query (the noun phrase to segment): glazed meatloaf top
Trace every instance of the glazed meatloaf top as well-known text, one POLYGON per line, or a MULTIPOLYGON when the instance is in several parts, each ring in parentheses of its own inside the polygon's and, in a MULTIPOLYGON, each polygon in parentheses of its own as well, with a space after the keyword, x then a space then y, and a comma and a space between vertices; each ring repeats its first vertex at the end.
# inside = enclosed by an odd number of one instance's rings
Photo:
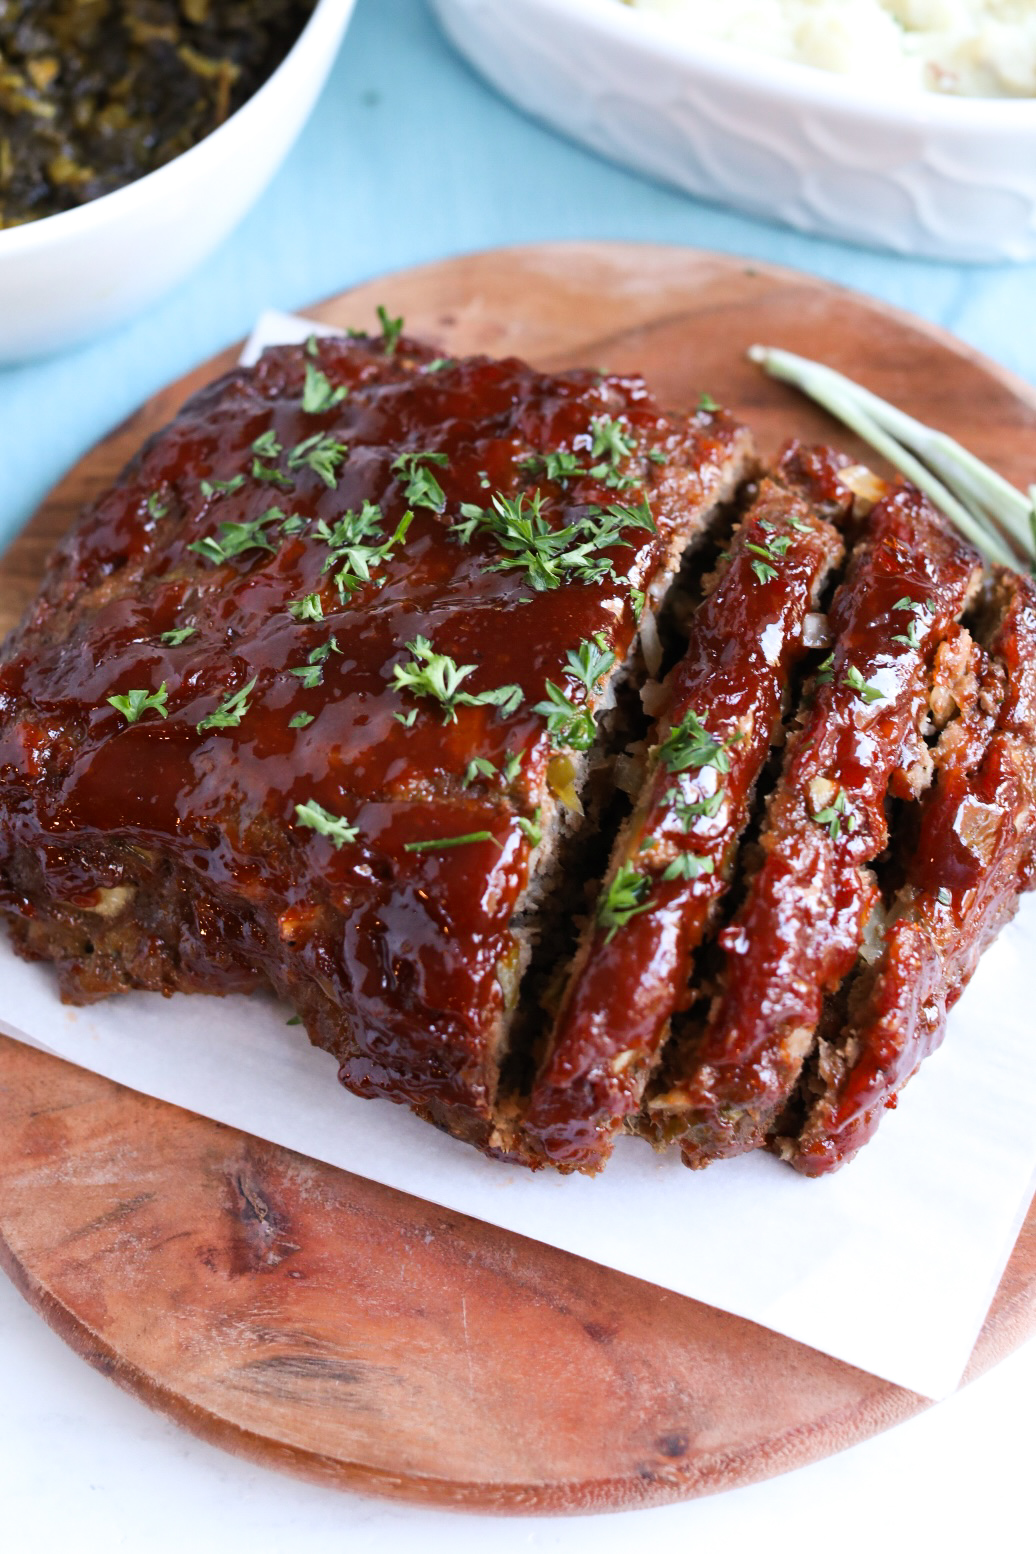
POLYGON ((56 961, 64 998, 83 1002, 133 987, 222 993, 268 983, 297 1006, 313 1039, 338 1056, 342 1080, 359 1094, 388 1096, 486 1149, 500 1147, 500 1076, 542 902, 552 889, 559 847, 580 822, 581 793, 618 682, 636 672, 638 634, 656 611, 682 554, 742 478, 751 454, 748 434, 721 411, 703 410, 687 419, 664 414, 639 380, 590 371, 545 374, 515 360, 441 361, 385 319, 383 337, 322 340, 268 351, 254 369, 237 369, 193 399, 82 518, 50 563, 41 592, 0 658, 0 905, 22 953, 56 961))

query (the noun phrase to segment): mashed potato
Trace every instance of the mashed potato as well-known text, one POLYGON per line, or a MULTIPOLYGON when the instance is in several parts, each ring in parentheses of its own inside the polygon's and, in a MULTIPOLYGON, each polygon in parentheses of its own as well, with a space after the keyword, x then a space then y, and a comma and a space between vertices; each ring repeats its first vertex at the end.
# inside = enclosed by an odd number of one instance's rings
POLYGON ((864 77, 879 90, 922 89, 980 97, 1036 97, 1036 0, 623 0, 628 4, 663 17, 689 37, 715 39, 851 76, 864 77))

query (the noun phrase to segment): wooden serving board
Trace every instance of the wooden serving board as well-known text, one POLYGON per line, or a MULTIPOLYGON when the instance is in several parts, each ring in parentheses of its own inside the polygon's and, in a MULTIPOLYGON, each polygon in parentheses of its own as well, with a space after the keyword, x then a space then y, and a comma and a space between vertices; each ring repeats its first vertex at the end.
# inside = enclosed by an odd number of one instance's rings
MULTIPOLYGON (((90 1362, 203 1437, 259 1461, 329 1483, 450 1507, 518 1512, 601 1511, 679 1499, 741 1485, 835 1452, 926 1407, 925 1400, 736 1317, 355 1177, 140 1095, 0 1037, 0 1262, 33 1305, 90 1362)), ((329 324, 369 325, 380 301, 447 354, 516 352, 549 368, 578 364, 643 371, 664 402, 690 407, 704 389, 750 420, 767 452, 789 434, 853 441, 745 361, 745 347, 758 340, 824 359, 961 439, 1020 486, 1033 479, 1036 394, 945 335, 899 313, 804 276, 686 249, 564 243, 464 257, 367 284, 309 311, 329 324)), ((0 565, 0 628, 11 626, 38 582, 47 553, 83 503, 103 489, 144 438, 169 419, 186 396, 236 359, 232 350, 158 395, 84 459, 54 492, 0 565)), ((969 1378, 995 1362, 1036 1328, 1036 1213, 1029 1214, 969 1367, 969 1378)))

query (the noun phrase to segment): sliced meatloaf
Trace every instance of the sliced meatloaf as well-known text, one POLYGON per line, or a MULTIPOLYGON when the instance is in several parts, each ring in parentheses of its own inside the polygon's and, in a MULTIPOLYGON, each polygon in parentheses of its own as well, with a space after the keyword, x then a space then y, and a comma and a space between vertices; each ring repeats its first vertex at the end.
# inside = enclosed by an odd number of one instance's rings
POLYGON ((661 1082, 646 1101, 652 1125, 670 1139, 678 1137, 685 1162, 695 1167, 760 1146, 783 1111, 816 1040, 826 998, 837 990, 855 962, 870 915, 881 899, 871 864, 887 845, 886 798, 913 794, 930 778, 931 762, 923 737, 938 649, 972 598, 981 574, 977 555, 953 535, 916 489, 901 486, 880 501, 868 518, 830 612, 834 649, 811 684, 800 727, 788 741, 783 770, 768 805, 760 840, 763 861, 749 883, 745 900, 720 937, 719 989, 703 1023, 693 1021, 676 1034, 661 1082))
POLYGON ((795 1136, 776 1136, 775 1146, 801 1173, 820 1176, 844 1163, 870 1138, 899 1091, 943 1039, 947 1014, 966 986, 984 950, 1015 912, 1020 893, 1032 886, 1036 856, 1036 588, 1031 579, 1000 570, 993 581, 988 654, 963 651, 951 684, 957 707, 935 750, 936 779, 923 801, 917 835, 877 958, 862 964, 849 996, 849 1018, 838 1034, 820 1042, 802 1082, 805 1117, 795 1136))
POLYGON ((515 360, 442 361, 387 322, 383 338, 329 339, 268 351, 255 368, 234 371, 190 402, 83 516, 50 563, 41 591, 0 656, 0 908, 21 954, 55 962, 64 998, 81 1003, 133 988, 224 993, 268 984, 297 1007, 313 1040, 337 1056, 343 1083, 362 1096, 388 1096, 480 1147, 499 1147, 499 1078, 544 897, 553 881, 562 836, 580 824, 580 781, 616 681, 634 670, 638 632, 657 609, 680 557, 743 478, 751 456, 749 435, 721 412, 666 416, 639 380, 589 371, 545 375, 515 360))
POLYGON ((595 911, 583 936, 557 1020, 524 1117, 523 1136, 529 1150, 563 1169, 597 1170, 605 1163, 619 1127, 637 1110, 675 1012, 686 1005, 694 956, 726 891, 760 771, 779 732, 791 674, 807 650, 803 629, 844 549, 838 533, 788 482, 786 470, 765 478, 738 526, 709 593, 692 620, 686 652, 665 681, 667 711, 660 721, 646 779, 633 813, 618 838, 595 911))

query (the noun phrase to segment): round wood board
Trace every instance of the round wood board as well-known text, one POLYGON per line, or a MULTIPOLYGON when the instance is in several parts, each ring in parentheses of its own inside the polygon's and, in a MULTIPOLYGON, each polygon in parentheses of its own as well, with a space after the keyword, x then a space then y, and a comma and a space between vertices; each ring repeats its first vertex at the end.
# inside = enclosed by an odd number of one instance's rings
MULTIPOLYGON (((332 1484, 456 1508, 532 1513, 629 1508, 718 1491, 791 1469, 848 1446, 926 1407, 926 1400, 731 1315, 371 1183, 140 1095, 12 1041, 0 1037, 0 1262, 29 1300, 84 1358, 203 1437, 262 1462, 332 1484)), ((1036 394, 931 326, 806 276, 697 251, 629 245, 557 244, 468 256, 378 280, 307 311, 334 325, 371 325, 379 301, 447 354, 515 352, 549 368, 580 364, 643 372, 663 401, 689 408, 705 390, 750 420, 766 453, 790 433, 854 444, 822 414, 748 365, 744 351, 754 341, 787 347, 840 367, 919 416, 954 433, 1019 486, 1032 479, 1036 394)), ((237 359, 231 350, 158 395, 86 457, 56 489, 0 565, 0 630, 11 626, 40 579, 47 553, 83 503, 100 492, 146 436, 168 420, 186 396, 237 359)), ((1036 1211, 1025 1224, 967 1371, 973 1377, 1012 1349, 1036 1327, 1036 1211)))

